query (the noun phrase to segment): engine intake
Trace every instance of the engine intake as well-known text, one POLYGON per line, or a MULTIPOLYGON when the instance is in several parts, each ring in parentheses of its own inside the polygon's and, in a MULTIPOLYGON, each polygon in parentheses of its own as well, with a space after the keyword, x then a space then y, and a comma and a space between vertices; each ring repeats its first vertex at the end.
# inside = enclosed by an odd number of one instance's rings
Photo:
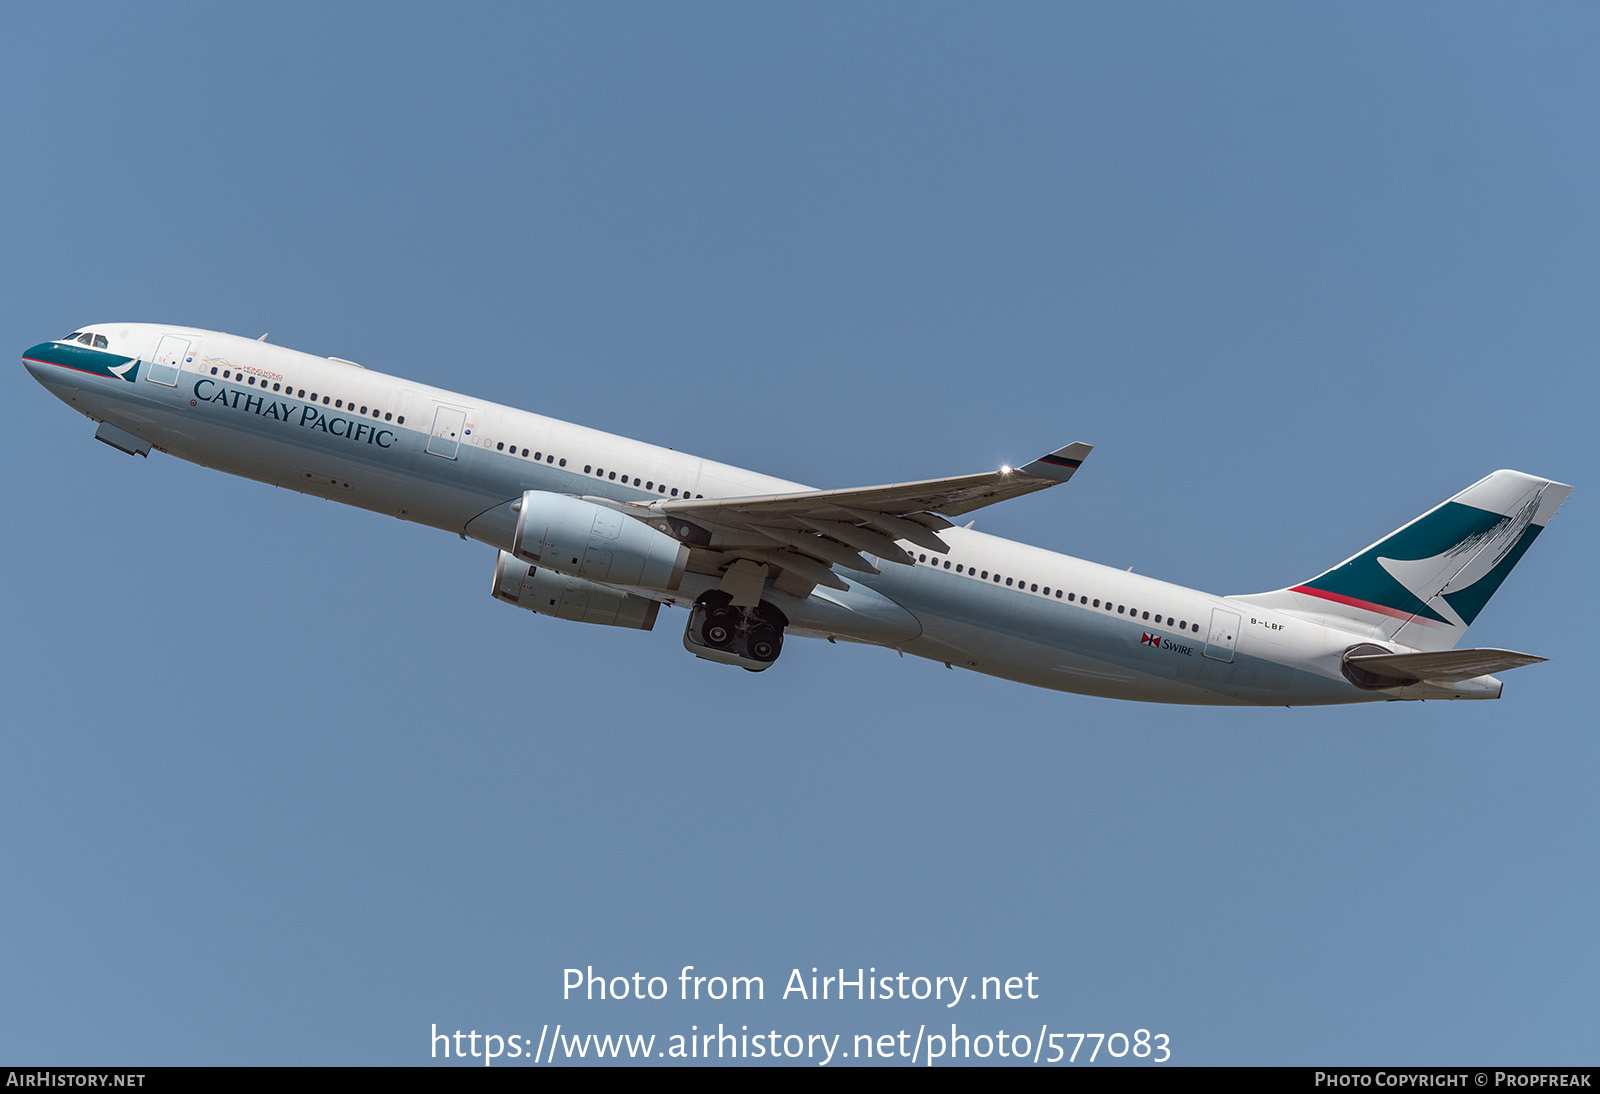
POLYGON ((574 497, 539 491, 527 491, 521 498, 511 554, 540 568, 592 581, 670 591, 679 588, 690 551, 676 539, 612 509, 574 497))

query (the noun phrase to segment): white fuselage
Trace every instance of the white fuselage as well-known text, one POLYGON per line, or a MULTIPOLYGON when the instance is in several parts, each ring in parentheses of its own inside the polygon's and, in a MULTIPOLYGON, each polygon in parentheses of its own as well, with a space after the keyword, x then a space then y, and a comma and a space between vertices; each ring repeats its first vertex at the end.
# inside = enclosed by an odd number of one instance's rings
MULTIPOLYGON (((447 530, 509 551, 514 524, 511 504, 529 490, 629 502, 678 497, 731 497, 805 490, 795 483, 391 376, 342 361, 216 332, 173 326, 101 324, 110 354, 140 360, 135 381, 29 358, 26 365, 45 387, 75 408, 175 456, 216 469, 447 530)), ((1395 697, 1354 687, 1339 671, 1343 650, 1370 637, 958 527, 943 532, 950 554, 939 556, 902 541, 915 565, 882 564, 880 575, 842 573, 851 588, 842 592, 819 586, 803 599, 775 594, 795 633, 874 643, 959 667, 1047 688, 1118 698, 1177 703, 1298 705, 1354 702, 1395 697)), ((685 605, 718 582, 716 575, 688 573, 680 589, 629 589, 665 604, 685 605)))

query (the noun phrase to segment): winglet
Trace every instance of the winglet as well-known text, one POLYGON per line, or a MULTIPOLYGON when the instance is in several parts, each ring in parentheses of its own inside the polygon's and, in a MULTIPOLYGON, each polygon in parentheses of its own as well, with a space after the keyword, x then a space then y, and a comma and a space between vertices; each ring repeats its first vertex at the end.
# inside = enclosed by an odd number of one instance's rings
POLYGON ((1071 477, 1091 451, 1093 446, 1080 442, 1075 442, 1047 454, 1020 468, 1021 473, 1065 482, 1071 477))

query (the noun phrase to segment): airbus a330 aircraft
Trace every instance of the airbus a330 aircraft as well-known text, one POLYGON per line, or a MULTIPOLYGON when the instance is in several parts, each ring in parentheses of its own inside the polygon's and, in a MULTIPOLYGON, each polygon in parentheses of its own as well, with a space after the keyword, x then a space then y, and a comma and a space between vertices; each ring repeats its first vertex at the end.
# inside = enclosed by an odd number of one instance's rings
POLYGON ((786 634, 863 642, 1027 684, 1106 697, 1187 704, 1310 705, 1380 700, 1498 698, 1503 684, 1490 674, 1545 659, 1500 649, 1454 649, 1468 626, 1570 493, 1572 487, 1515 471, 1496 471, 1346 561, 1295 587, 1225 598, 957 527, 950 518, 1070 480, 1091 448, 1073 443, 1020 466, 953 478, 851 489, 819 490, 383 374, 339 358, 316 356, 216 331, 148 324, 100 324, 26 350, 24 364, 46 389, 99 424, 95 437, 124 452, 144 456, 153 448, 216 469, 451 531, 497 548, 492 595, 519 608, 568 620, 650 631, 663 604, 690 609, 682 644, 700 658, 763 671, 779 657, 786 634))

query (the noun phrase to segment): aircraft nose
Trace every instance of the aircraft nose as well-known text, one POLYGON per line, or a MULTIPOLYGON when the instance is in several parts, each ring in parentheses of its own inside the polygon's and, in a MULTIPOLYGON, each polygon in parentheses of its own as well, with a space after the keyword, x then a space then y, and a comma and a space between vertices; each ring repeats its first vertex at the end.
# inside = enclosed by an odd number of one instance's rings
POLYGON ((37 381, 45 383, 52 372, 56 371, 55 366, 51 365, 45 358, 46 353, 51 349, 53 343, 40 343, 23 352, 23 362, 26 368, 37 381))

